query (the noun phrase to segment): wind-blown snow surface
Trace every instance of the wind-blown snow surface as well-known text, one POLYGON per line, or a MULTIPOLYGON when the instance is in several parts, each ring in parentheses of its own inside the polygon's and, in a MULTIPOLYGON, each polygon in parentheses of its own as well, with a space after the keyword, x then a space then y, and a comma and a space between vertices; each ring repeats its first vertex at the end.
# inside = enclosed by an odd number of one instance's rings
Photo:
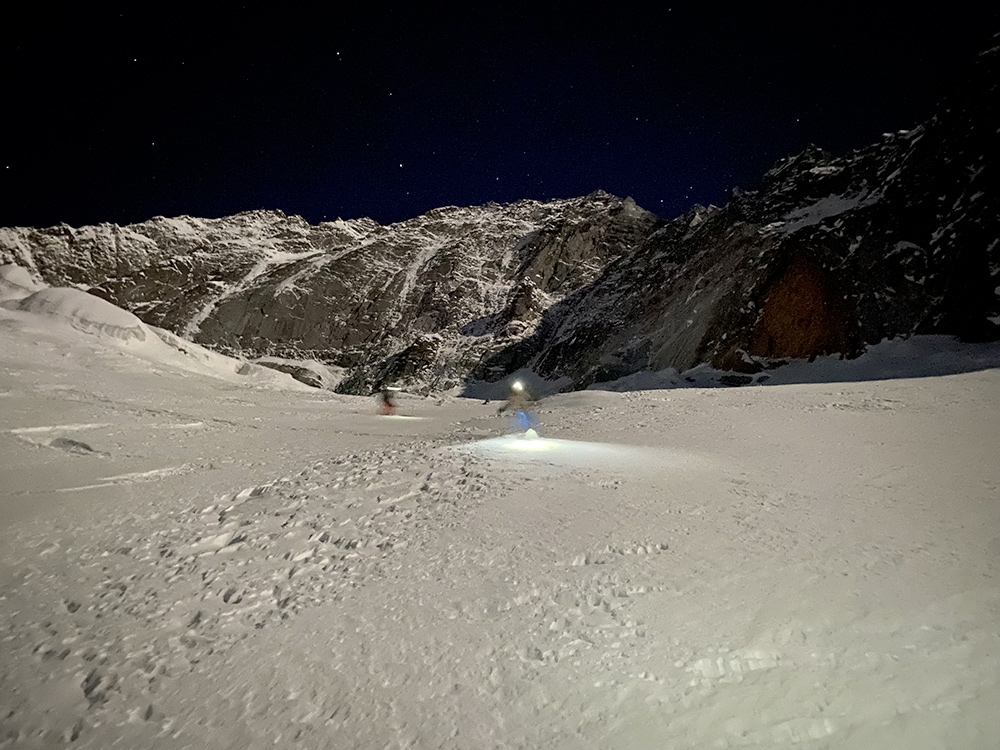
POLYGON ((779 748, 988 748, 1000 737, 1000 569, 1000 370, 886 381, 612 393, 592 391, 550 397, 540 404, 541 440, 505 437, 495 404, 449 398, 400 400, 403 419, 381 419, 368 399, 250 385, 186 368, 102 334, 44 323, 25 312, 0 312, 0 747, 120 747, 779 748))

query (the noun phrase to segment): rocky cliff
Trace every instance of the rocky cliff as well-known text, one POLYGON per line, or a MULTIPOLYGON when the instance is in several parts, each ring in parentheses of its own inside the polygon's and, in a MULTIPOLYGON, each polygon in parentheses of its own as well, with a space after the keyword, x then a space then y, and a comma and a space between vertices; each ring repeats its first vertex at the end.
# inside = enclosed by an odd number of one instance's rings
MULTIPOLYGON (((814 147, 778 163, 752 192, 738 192, 722 207, 698 207, 654 231, 636 251, 611 263, 596 281, 549 308, 532 337, 486 359, 474 374, 486 378, 496 368, 530 367, 544 377, 570 377, 577 388, 646 370, 687 369, 706 362, 721 370, 752 375, 789 359, 838 352, 850 358, 883 338, 924 333, 947 333, 969 340, 1000 339, 1000 199, 996 151, 1000 129, 998 49, 982 53, 970 75, 927 122, 911 130, 888 134, 873 146, 839 158, 814 147)), ((727 382, 751 382, 751 377, 730 377, 727 382)))
POLYGON ((21 264, 49 284, 78 286, 116 303, 150 323, 229 353, 249 357, 309 358, 346 369, 341 391, 365 394, 386 380, 410 388, 439 389, 457 386, 482 359, 532 335, 545 309, 592 282, 608 263, 634 250, 659 223, 656 217, 631 202, 600 192, 578 199, 435 210, 415 219, 384 227, 369 220, 325 223, 315 226, 280 212, 257 211, 214 220, 160 217, 138 225, 0 229, 0 261, 21 264))

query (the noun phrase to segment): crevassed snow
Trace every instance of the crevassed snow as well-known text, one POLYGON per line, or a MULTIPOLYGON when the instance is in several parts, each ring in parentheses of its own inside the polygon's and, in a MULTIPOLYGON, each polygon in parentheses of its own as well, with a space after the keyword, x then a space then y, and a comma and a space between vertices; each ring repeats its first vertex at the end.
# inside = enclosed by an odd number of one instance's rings
POLYGON ((346 376, 346 368, 333 365, 328 365, 315 360, 297 359, 292 359, 266 356, 258 358, 254 361, 259 364, 272 366, 279 365, 273 369, 281 369, 280 366, 286 365, 303 369, 311 373, 315 381, 321 384, 321 387, 327 390, 333 390, 346 376))
POLYGON ((642 371, 611 381, 595 383, 587 388, 592 390, 627 391, 652 390, 677 387, 683 387, 689 385, 673 367, 662 371, 642 371))

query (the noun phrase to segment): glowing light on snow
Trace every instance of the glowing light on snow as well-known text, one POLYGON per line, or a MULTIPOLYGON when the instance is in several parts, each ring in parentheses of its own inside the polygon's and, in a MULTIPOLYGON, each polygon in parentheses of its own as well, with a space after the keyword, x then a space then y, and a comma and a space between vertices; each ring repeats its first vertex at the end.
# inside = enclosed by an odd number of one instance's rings
POLYGON ((513 460, 538 461, 554 465, 610 469, 620 469, 627 466, 629 471, 646 469, 656 471, 675 469, 684 466, 691 466, 703 460, 690 454, 675 450, 539 437, 526 437, 524 432, 500 437, 482 440, 455 447, 455 450, 486 455, 492 458, 513 460))
POLYGON ((515 452, 520 453, 537 453, 560 454, 567 457, 574 456, 583 458, 585 454, 601 454, 610 455, 622 450, 619 446, 598 443, 538 437, 527 437, 522 433, 484 440, 473 444, 474 449, 495 453, 515 452))
POLYGON ((506 449, 521 452, 550 452, 560 449, 560 443, 566 443, 572 441, 563 441, 551 440, 539 437, 533 430, 529 430, 532 436, 524 435, 508 436, 508 438, 501 438, 498 440, 508 440, 508 445, 506 449))

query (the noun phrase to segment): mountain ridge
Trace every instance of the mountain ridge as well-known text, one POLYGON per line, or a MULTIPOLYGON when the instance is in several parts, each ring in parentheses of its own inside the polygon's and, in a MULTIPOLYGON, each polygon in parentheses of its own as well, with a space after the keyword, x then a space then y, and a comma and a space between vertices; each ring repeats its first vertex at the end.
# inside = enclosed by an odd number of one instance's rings
POLYGON ((599 191, 583 198, 439 208, 406 222, 382 226, 368 219, 311 224, 279 212, 247 212, 221 219, 161 218, 129 226, 0 230, 0 259, 27 267, 48 284, 82 287, 137 314, 145 322, 186 335, 199 343, 246 356, 308 356, 355 371, 343 388, 366 391, 387 378, 409 378, 408 386, 455 387, 465 375, 442 356, 435 355, 434 381, 415 373, 413 364, 401 364, 399 354, 409 348, 426 359, 428 347, 457 349, 459 337, 474 351, 487 349, 494 337, 507 338, 521 336, 531 324, 522 320, 527 313, 592 280, 607 259, 622 254, 631 240, 638 240, 659 220, 630 201, 599 191))

